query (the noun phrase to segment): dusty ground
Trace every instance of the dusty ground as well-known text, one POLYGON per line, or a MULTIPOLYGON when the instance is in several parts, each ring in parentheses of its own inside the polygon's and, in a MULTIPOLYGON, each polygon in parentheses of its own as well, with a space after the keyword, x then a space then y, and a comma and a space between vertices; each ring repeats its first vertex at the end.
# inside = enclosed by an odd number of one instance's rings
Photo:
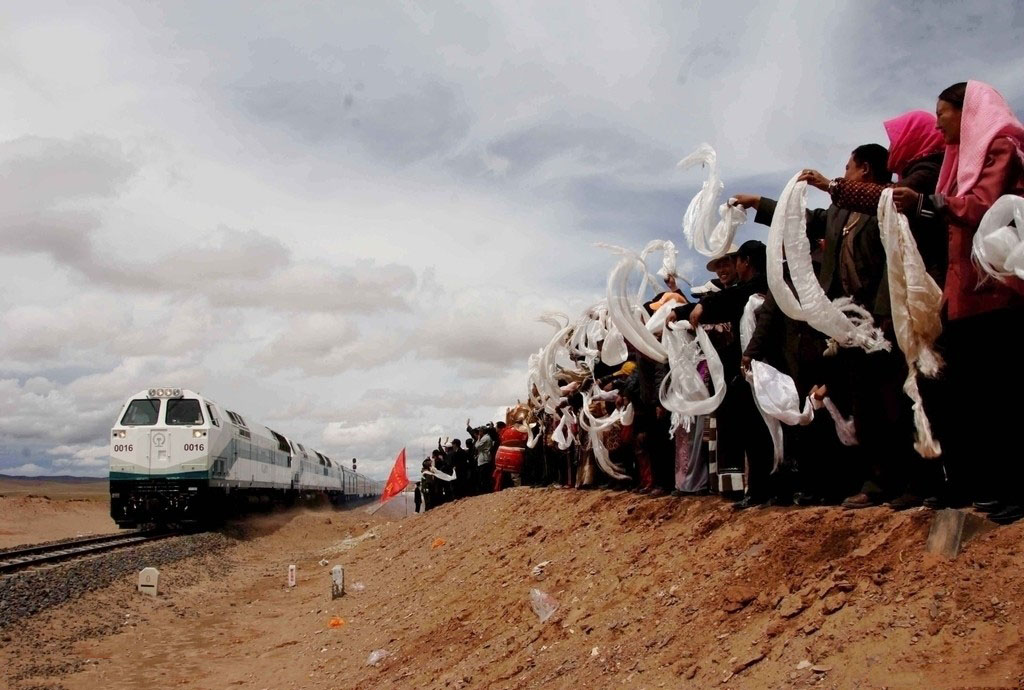
POLYGON ((107 480, 67 481, 57 480, 0 478, 0 548, 73 537, 81 535, 118 532, 118 527, 109 516, 109 494, 107 480))
POLYGON ((1024 598, 1023 524, 999 529, 974 540, 955 562, 922 553, 930 512, 922 510, 897 515, 880 508, 848 513, 836 508, 752 510, 735 516, 719 499, 650 499, 622 493, 520 489, 464 501, 406 520, 391 506, 372 517, 363 512, 297 512, 249 520, 238 545, 220 556, 188 560, 164 569, 165 592, 154 601, 135 594, 127 581, 40 616, 14 631, 0 631, 0 668, 14 688, 576 688, 800 688, 1019 688, 1024 684, 1021 608, 1024 598), (325 559, 345 565, 350 594, 331 602, 325 559), (544 624, 528 605, 532 587, 554 596, 560 607, 544 624), (298 565, 298 587, 285 587, 287 564, 298 565), (371 651, 389 652, 379 666, 366 665, 371 651), (543 580, 530 572, 545 560, 543 580), (332 616, 345 624, 331 628, 332 616))

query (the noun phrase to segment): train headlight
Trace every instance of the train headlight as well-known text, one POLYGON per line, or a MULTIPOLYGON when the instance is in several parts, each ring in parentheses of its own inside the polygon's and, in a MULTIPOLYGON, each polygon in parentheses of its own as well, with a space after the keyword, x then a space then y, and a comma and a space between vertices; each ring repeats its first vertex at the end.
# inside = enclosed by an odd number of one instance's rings
POLYGON ((175 388, 156 388, 148 390, 149 397, 153 398, 176 397, 180 397, 182 394, 181 389, 175 388))
POLYGON ((193 433, 193 437, 196 438, 201 438, 206 436, 207 432, 203 430, 194 430, 193 433))
POLYGON ((127 433, 123 430, 116 430, 118 431, 113 431, 113 436, 116 438, 125 438, 127 433))

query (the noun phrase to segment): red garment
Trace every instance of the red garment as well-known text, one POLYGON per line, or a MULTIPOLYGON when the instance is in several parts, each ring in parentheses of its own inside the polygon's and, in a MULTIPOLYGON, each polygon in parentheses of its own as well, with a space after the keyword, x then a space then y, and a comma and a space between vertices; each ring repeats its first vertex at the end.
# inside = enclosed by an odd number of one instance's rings
POLYGON ((528 433, 524 430, 517 429, 511 425, 507 425, 499 434, 499 445, 504 446, 525 448, 528 438, 528 433))
POLYGON ((964 195, 970 192, 977 183, 988 162, 987 158, 993 143, 999 137, 1007 137, 1016 148, 1018 156, 1024 147, 1024 125, 1017 119, 1001 94, 988 84, 976 81, 968 81, 961 119, 960 144, 947 146, 945 156, 936 191, 947 196, 964 195))
POLYGON ((1013 306, 1024 306, 1024 286, 1014 279, 1004 283, 980 276, 971 258, 974 234, 983 216, 1000 196, 1007 194, 1024 195, 1024 167, 1021 150, 1024 145, 1024 128, 999 92, 984 82, 968 81, 961 118, 960 144, 947 147, 936 191, 945 197, 945 214, 948 221, 948 266, 944 292, 949 319, 958 319, 1013 306))
POLYGON ((889 170, 902 178, 903 172, 909 163, 925 156, 942 151, 944 147, 943 137, 936 128, 936 118, 934 114, 917 109, 883 122, 890 141, 888 164, 889 170))
POLYGON ((650 456, 642 446, 642 442, 637 442, 635 452, 635 463, 637 471, 639 484, 639 488, 647 490, 654 488, 654 480, 653 467, 650 456))
POLYGON ((521 472, 525 459, 525 448, 516 448, 503 445, 498 448, 495 457, 495 468, 501 470, 516 473, 521 472))
POLYGON ((525 451, 529 435, 526 430, 518 429, 512 425, 508 425, 499 432, 499 440, 500 444, 495 456, 494 485, 495 492, 500 491, 504 474, 506 472, 518 474, 522 469, 525 459, 525 451))
POLYGON ((992 142, 979 176, 967 193, 961 193, 955 186, 945 200, 948 223, 948 265, 944 289, 949 319, 958 319, 1013 306, 1024 306, 1024 285, 1013 277, 1005 283, 984 277, 978 272, 971 258, 974 235, 983 216, 999 197, 1006 194, 1024 196, 1024 169, 1014 144, 1010 139, 1001 137, 992 142))
POLYGON ((502 488, 504 473, 504 471, 496 467, 492 474, 493 486, 493 492, 497 493, 501 491, 503 487, 502 488))

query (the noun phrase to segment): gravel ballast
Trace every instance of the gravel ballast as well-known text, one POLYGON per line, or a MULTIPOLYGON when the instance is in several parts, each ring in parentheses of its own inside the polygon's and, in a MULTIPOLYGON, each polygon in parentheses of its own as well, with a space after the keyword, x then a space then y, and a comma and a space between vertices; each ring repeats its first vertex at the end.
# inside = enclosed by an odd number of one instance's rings
POLYGON ((202 533, 167 538, 159 541, 100 554, 82 560, 0 577, 0 630, 24 618, 74 599, 87 592, 107 586, 119 578, 136 573, 146 566, 157 567, 186 558, 222 550, 236 541, 220 533, 202 533))

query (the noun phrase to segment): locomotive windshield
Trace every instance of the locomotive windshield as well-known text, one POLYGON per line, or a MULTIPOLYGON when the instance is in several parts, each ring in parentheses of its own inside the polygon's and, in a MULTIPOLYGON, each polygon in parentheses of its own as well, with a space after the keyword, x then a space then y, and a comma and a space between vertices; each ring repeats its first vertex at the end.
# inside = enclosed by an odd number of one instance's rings
POLYGON ((159 399, 136 399, 130 403, 121 421, 121 425, 130 426, 155 425, 157 421, 160 403, 159 399))
POLYGON ((195 399, 174 399, 167 402, 166 423, 169 425, 199 425, 203 424, 203 419, 199 401, 195 399))

